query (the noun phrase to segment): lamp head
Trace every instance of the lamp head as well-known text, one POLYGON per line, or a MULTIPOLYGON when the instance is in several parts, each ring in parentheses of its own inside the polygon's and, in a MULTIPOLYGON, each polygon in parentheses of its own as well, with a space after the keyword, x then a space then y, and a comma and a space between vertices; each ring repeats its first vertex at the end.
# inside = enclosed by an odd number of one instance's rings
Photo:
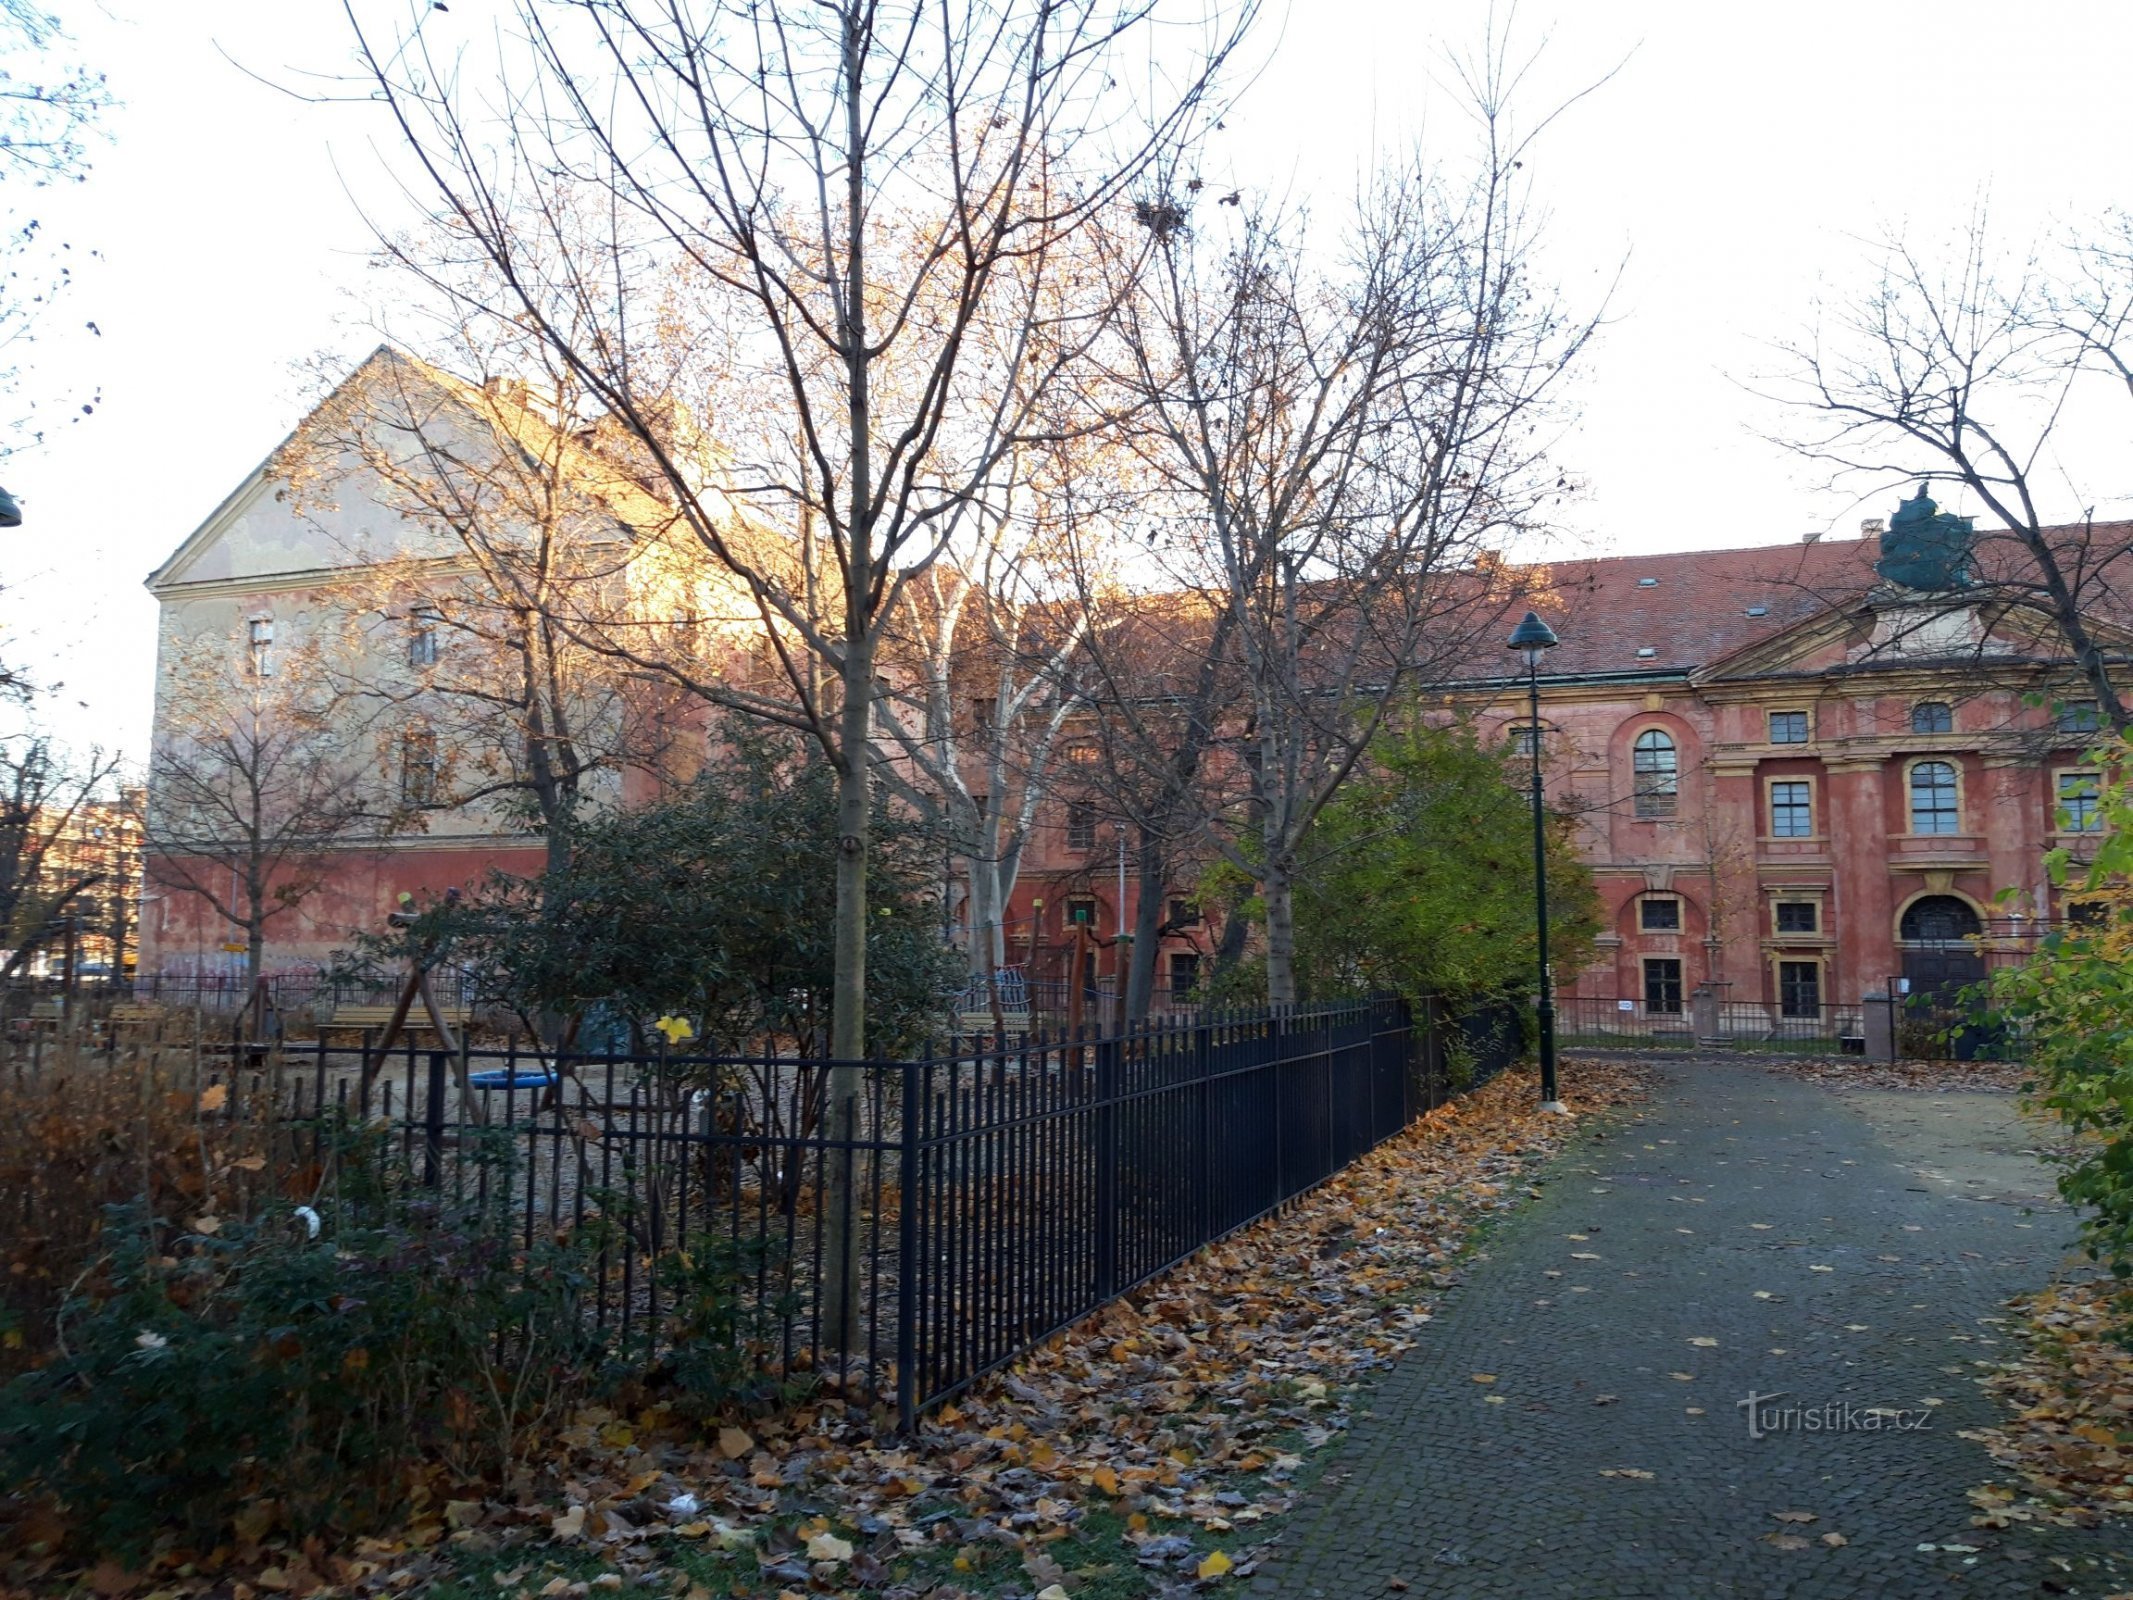
POLYGON ((1508 648, 1522 652, 1529 667, 1537 666, 1541 653, 1559 644, 1557 636, 1535 612, 1529 610, 1507 641, 1508 648))

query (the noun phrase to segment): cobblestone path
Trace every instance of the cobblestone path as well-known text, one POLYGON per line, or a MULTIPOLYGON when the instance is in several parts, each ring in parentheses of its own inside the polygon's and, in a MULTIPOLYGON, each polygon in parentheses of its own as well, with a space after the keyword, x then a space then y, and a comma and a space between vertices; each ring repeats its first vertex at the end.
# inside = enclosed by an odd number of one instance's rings
POLYGON ((2063 1257, 2071 1229, 2065 1212, 2028 1208, 2049 1186, 2012 1137, 1965 1168, 1965 1138, 1946 1131, 2002 1114, 1981 1096, 1846 1096, 1784 1073, 1735 1061, 1666 1062, 1651 1104, 1580 1140, 1546 1172, 1542 1197, 1512 1216, 1443 1301, 1422 1342, 1388 1377, 1253 1582, 1253 1595, 1295 1600, 1386 1595, 1640 1597, 2104 1594, 2133 1586, 2125 1532, 1975 1530, 1965 1491, 1993 1476, 1991 1461, 1957 1430, 1994 1420, 1997 1407, 1971 1380, 1976 1365, 2007 1349, 1999 1302, 2044 1280, 2063 1257), (1895 1408, 1878 1431, 1776 1431, 1751 1439, 1741 1400, 1756 1393, 1771 1407, 1895 1408))

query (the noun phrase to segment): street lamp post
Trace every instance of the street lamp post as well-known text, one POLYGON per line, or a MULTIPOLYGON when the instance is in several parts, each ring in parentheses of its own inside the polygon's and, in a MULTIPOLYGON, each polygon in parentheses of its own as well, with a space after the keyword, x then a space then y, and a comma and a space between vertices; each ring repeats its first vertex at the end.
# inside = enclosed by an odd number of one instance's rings
POLYGON ((1559 1099, 1546 884, 1545 822, 1541 760, 1541 733, 1538 694, 1538 662, 1545 651, 1558 645, 1557 635, 1533 611, 1528 611, 1507 642, 1509 647, 1523 653, 1528 675, 1529 713, 1527 741, 1531 764, 1533 846, 1538 937, 1538 967, 1539 987, 1536 1007, 1543 1110, 1560 1112, 1566 1109, 1559 1099))

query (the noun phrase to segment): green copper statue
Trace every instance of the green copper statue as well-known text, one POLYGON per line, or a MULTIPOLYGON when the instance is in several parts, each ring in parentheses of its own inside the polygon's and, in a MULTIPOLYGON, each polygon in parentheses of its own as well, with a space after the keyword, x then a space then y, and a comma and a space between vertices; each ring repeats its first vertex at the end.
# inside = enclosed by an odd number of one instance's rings
POLYGON ((1969 565, 1972 519, 1938 511, 1934 501, 1927 496, 1928 484, 1921 483, 1915 497, 1902 501, 1880 538, 1881 556, 1874 568, 1888 582, 1910 589, 1937 592, 1967 588, 1971 582, 1969 565))

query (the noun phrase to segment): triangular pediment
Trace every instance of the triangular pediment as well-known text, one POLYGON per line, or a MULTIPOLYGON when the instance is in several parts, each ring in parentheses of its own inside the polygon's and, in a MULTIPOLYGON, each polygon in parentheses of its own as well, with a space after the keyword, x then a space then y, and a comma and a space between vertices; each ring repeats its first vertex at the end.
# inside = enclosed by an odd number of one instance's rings
MULTIPOLYGON (((1772 635, 1705 664, 1692 674, 1692 682, 1708 684, 1778 676, 1801 676, 1846 669, 1952 665, 1996 657, 2061 658, 2067 654, 2057 626, 2048 610, 2029 601, 1992 596, 1932 595, 1888 587, 1851 604, 1832 606, 1772 635)), ((2100 618, 2086 617, 2084 621, 2098 641, 2115 646, 2133 646, 2133 631, 2100 618)))

